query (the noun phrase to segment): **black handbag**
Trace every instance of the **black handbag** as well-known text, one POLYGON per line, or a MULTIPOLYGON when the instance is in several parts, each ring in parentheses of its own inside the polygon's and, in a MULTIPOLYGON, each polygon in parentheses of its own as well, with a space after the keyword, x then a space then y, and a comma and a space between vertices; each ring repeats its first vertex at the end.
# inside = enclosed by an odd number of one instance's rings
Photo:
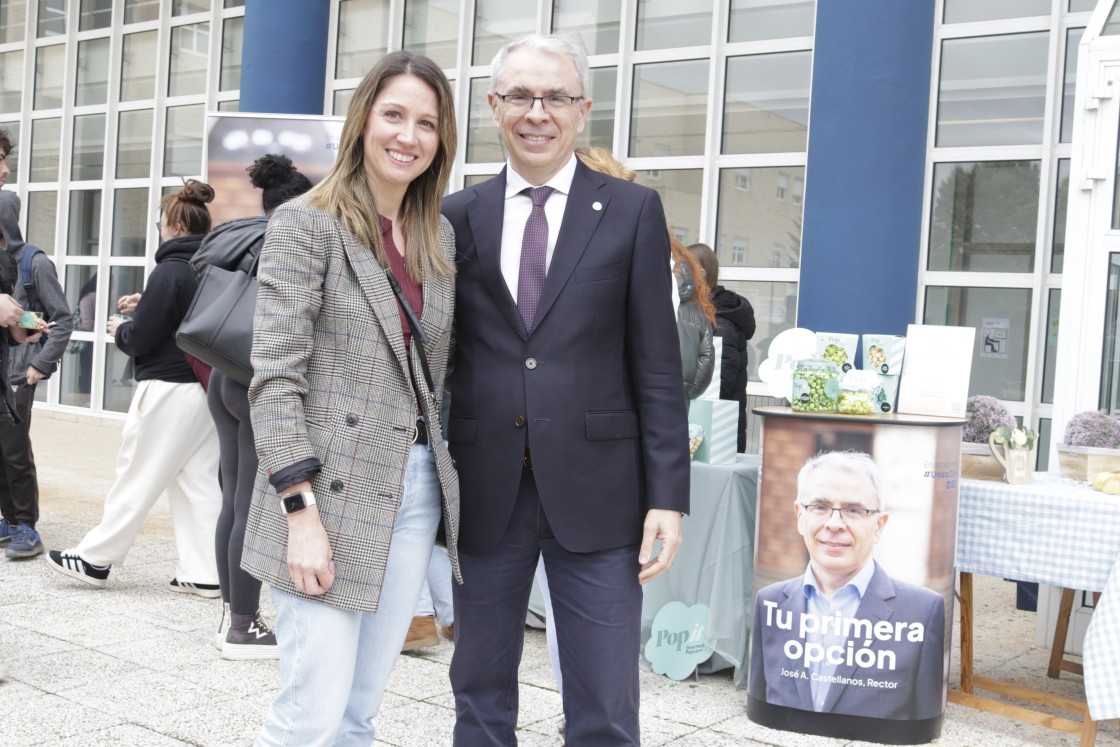
POLYGON ((255 259, 249 271, 227 270, 214 265, 207 266, 203 272, 192 302, 176 334, 176 343, 181 349, 245 386, 250 384, 253 374, 250 358, 253 338, 253 320, 259 283, 255 275, 257 263, 255 259))

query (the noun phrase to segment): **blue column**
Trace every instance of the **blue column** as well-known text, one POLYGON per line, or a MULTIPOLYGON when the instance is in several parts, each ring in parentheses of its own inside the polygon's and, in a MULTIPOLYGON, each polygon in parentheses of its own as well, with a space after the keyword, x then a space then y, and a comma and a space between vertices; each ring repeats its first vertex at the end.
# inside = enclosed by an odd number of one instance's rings
POLYGON ((240 111, 248 112, 322 115, 323 111, 329 25, 329 0, 246 0, 243 46, 240 111))
POLYGON ((828 332, 905 334, 906 325, 914 321, 922 214, 922 202, 932 57, 935 0, 818 0, 817 9, 797 326, 828 332))

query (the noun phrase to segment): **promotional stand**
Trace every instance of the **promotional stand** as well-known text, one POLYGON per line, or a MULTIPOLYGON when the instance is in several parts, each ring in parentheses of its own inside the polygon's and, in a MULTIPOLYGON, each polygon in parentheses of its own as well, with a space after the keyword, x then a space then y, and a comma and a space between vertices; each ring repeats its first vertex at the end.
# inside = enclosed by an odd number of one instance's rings
POLYGON ((962 419, 894 414, 870 417, 796 413, 785 407, 760 407, 752 411, 764 418, 755 547, 753 623, 751 634, 748 718, 771 728, 837 738, 896 744, 919 744, 939 737, 944 709, 951 636, 959 470, 962 419))

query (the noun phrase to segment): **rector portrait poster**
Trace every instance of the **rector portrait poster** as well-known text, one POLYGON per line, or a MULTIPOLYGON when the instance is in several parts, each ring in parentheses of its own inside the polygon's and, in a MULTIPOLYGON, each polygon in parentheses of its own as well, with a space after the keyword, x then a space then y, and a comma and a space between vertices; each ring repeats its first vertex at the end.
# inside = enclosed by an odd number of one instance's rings
POLYGON ((771 728, 850 739, 897 744, 922 744, 940 736, 950 650, 961 420, 919 416, 892 415, 875 418, 802 415, 783 408, 756 408, 764 418, 755 547, 756 551, 748 692, 748 718, 771 728))

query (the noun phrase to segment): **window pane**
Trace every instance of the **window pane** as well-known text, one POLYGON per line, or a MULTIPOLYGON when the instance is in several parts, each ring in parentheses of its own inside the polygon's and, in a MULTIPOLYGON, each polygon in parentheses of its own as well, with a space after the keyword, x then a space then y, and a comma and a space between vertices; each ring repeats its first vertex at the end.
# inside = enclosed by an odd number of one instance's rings
POLYGON ((1050 15, 1051 0, 945 0, 944 23, 969 22, 1043 15, 1050 15))
POLYGON ((716 241, 714 247, 722 267, 762 267, 799 268, 802 233, 802 200, 799 194, 803 193, 804 167, 789 166, 773 168, 738 168, 721 170, 716 241))
POLYGON ((1062 88, 1062 103, 1060 133, 1060 142, 1071 142, 1072 138, 1077 65, 1078 47, 1085 28, 1072 28, 1067 31, 1064 73, 1062 88))
POLYGON ((686 3, 671 3, 660 0, 638 0, 636 50, 649 50, 710 44, 712 31, 712 0, 702 0, 686 3))
POLYGON ((385 0, 342 0, 339 5, 337 49, 335 79, 363 77, 369 70, 387 51, 389 1, 385 0))
POLYGON ((942 163, 934 165, 933 208, 930 230, 928 270, 1005 272, 1033 272, 1038 213, 1040 167, 1038 161, 1009 161, 1003 162, 942 163))
POLYGON ((1054 218, 1054 230, 1052 242, 1052 251, 1050 267, 1050 272, 1059 273, 1063 272, 1064 256, 1064 242, 1065 238, 1070 168, 1070 159, 1059 159, 1057 165, 1055 207, 1054 218))
POLYGON ((778 334, 795 326, 798 286, 795 282, 732 281, 721 279, 718 283, 727 289, 735 292, 747 299, 753 308, 757 327, 755 333, 748 343, 748 376, 750 381, 760 381, 758 374, 758 366, 765 358, 771 343, 778 334))
POLYGON ((334 92, 332 109, 333 114, 337 116, 345 116, 348 107, 354 93, 354 89, 347 89, 343 90, 337 90, 334 92))
POLYGON ((1036 443, 1036 463, 1035 467, 1036 471, 1044 472, 1049 470, 1049 462, 1048 464, 1052 429, 1052 420, 1048 418, 1039 418, 1037 427, 1038 437, 1036 443))
POLYGON ((924 324, 973 327, 978 331, 971 369, 969 395, 985 394, 1009 401, 1023 401, 1025 396, 1025 383, 1028 355, 1029 326, 1032 298, 1030 289, 980 288, 927 286, 924 324), (982 330, 995 323, 1007 329, 1008 335, 1003 346, 985 346, 982 330))
POLYGON ((75 339, 78 333, 92 333, 97 319, 96 290, 97 267, 89 265, 69 265, 66 269, 66 280, 65 287, 66 297, 71 309, 75 310, 75 335, 71 337, 70 345, 61 365, 62 382, 60 396, 60 404, 76 406, 88 406, 91 389, 92 373, 93 343, 91 339, 79 340, 75 339))
POLYGON ((157 56, 157 31, 149 31, 124 36, 122 48, 122 64, 120 101, 129 101, 155 98, 155 70, 152 62, 157 56))
POLYGON ((111 25, 112 13, 112 0, 81 0, 79 20, 79 31, 107 28, 111 25))
POLYGON ((119 116, 117 151, 117 165, 116 174, 117 178, 144 178, 150 175, 151 159, 153 114, 152 110, 122 111, 119 116))
POLYGON ((239 112, 239 99, 232 99, 218 102, 217 107, 218 111, 233 112, 239 112))
POLYGON ((33 120, 32 125, 31 162, 29 173, 29 181, 50 182, 59 180, 60 155, 59 151, 61 135, 61 119, 57 118, 33 120))
POLYGON ((618 53, 619 47, 620 25, 621 18, 620 0, 554 0, 552 20, 552 32, 565 34, 574 38, 583 45, 589 55, 618 53))
POLYGON ((106 114, 95 114, 74 117, 74 124, 71 180, 75 181, 101 179, 104 173, 105 149, 105 136, 106 114))
POLYGON ((35 110, 61 108, 63 104, 63 94, 65 51, 65 46, 57 44, 38 48, 36 55, 34 106, 35 110))
POLYGON ((223 22, 223 38, 219 90, 223 91, 238 90, 240 87, 242 64, 244 17, 228 18, 223 22))
POLYGON ((588 145, 601 147, 609 151, 613 151, 613 136, 616 114, 615 93, 617 89, 617 67, 591 69, 591 88, 590 95, 595 103, 586 121, 584 131, 577 136, 576 146, 588 145))
POLYGON ((19 42, 24 41, 27 16, 27 0, 6 0, 0 6, 0 44, 19 42))
POLYGON ((709 60, 690 61, 648 64, 635 66, 630 156, 666 156, 701 155, 704 151, 709 60))
MULTIPOLYGON (((20 148, 14 147, 13 151, 8 156, 5 162, 9 168, 10 172, 7 182, 10 185, 18 184, 19 180, 20 152, 20 148)), ((15 147, 19 143, 20 125, 20 121, 12 121, 10 122, 0 122, 0 130, 6 130, 10 140, 15 147)))
POLYGON ((42 249, 45 253, 53 255, 56 251, 57 197, 57 191, 32 191, 27 194, 27 238, 42 249))
POLYGON ((77 82, 75 92, 75 106, 106 104, 107 100, 110 53, 110 38, 104 37, 81 42, 78 46, 78 61, 77 82))
POLYGON ((209 38, 209 23, 201 23, 173 28, 171 33, 170 72, 168 87, 168 96, 175 96, 205 93, 206 85, 209 38))
POLYGON ((686 246, 698 241, 701 197, 703 186, 703 173, 701 169, 690 169, 686 170, 662 170, 637 172, 636 182, 653 189, 660 195, 666 215, 666 220, 670 233, 678 238, 686 246))
POLYGON ((245 5, 245 0, 224 0, 224 8, 229 9, 229 8, 244 7, 245 5))
POLYGON ((1094 10, 1097 0, 1069 0, 1069 12, 1074 12, 1089 11, 1094 10))
MULTIPOLYGON (((60 362, 58 377, 60 382, 59 404, 78 407, 89 407, 92 377, 92 347, 94 343, 89 340, 78 340, 72 335, 68 346, 60 362)), ((42 388, 35 393, 37 398, 42 388)))
POLYGON ((1053 403, 1060 313, 1061 288, 1049 289, 1048 296, 1047 319, 1044 353, 1044 365, 1042 373, 1041 402, 1046 403, 1053 403))
POLYGON ((1103 353, 1101 368, 1099 409, 1115 415, 1120 407, 1120 351, 1117 344, 1120 333, 1120 253, 1110 253, 1107 287, 1103 353))
POLYGON ((146 239, 150 222, 148 218, 149 189, 144 187, 136 188, 117 189, 114 194, 113 225, 111 255, 117 257, 141 257, 145 255, 146 239))
POLYGON ((165 176, 188 176, 201 174, 203 135, 204 106, 200 105, 169 107, 167 112, 166 135, 163 172, 165 176))
POLYGON ((729 41, 734 42, 754 41, 812 35, 814 30, 816 4, 814 0, 731 0, 729 35, 729 41))
POLYGON ((806 150, 811 68, 811 52, 796 52, 731 58, 727 64, 727 95, 725 99, 722 153, 802 152, 806 150))
POLYGON ((21 94, 23 87, 23 50, 19 50, 0 54, 0 111, 7 115, 14 115, 21 111, 21 94))
POLYGON ((439 0, 407 0, 404 15, 404 27, 403 48, 427 56, 443 68, 454 68, 457 63, 457 55, 459 16, 459 8, 457 3, 453 4, 439 0))
POLYGON ((157 20, 159 16, 161 0, 125 0, 124 19, 124 23, 126 24, 157 20))
POLYGON ((521 37, 536 30, 536 3, 519 0, 476 0, 475 11, 475 35, 472 64, 477 65, 489 65, 500 48, 508 42, 521 37))
MULTIPOLYGON (((128 412, 131 400, 137 384, 134 379, 132 359, 116 347, 115 343, 110 342, 104 346, 105 354, 103 410, 124 413, 128 412)), ((117 272, 123 270, 132 270, 136 268, 112 268, 111 278, 115 278, 117 272)))
POLYGON ((943 41, 936 141, 938 147, 1023 144, 1041 144, 1045 105, 1048 33, 1037 33, 947 40, 943 41))
POLYGON ((66 35, 66 6, 67 0, 38 0, 38 18, 37 38, 62 35, 66 35))
POLYGON ((489 88, 490 78, 475 78, 471 81, 466 154, 466 162, 473 163, 500 162, 505 160, 505 154, 498 131, 493 122, 486 94, 489 88))
POLYGON ((211 7, 211 0, 172 0, 171 10, 173 18, 194 13, 210 11, 211 7))
POLYGON ((102 196, 101 190, 75 190, 70 193, 70 204, 68 238, 67 254, 71 256, 96 256, 98 252, 100 227, 101 200, 102 196))

